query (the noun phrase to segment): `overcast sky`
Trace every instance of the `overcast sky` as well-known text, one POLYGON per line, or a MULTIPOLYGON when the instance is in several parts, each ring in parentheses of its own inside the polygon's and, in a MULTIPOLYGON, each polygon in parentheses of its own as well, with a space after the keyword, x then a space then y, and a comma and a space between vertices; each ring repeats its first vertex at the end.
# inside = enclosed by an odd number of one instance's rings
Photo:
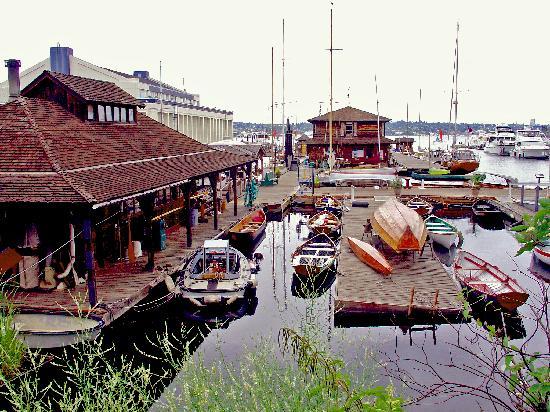
MULTIPOLYGON (((275 102, 282 99, 282 19, 285 18, 286 114, 293 121, 304 121, 319 114, 320 101, 324 112, 328 110, 329 92, 329 28, 330 2, 321 0, 179 1, 51 1, 3 2, 0 29, 0 59, 19 58, 24 69, 47 57, 50 47, 58 43, 73 48, 75 56, 98 65, 122 71, 147 70, 158 79, 160 59, 163 63, 163 80, 175 86, 182 86, 183 77, 187 91, 200 94, 203 105, 233 110, 235 121, 271 122, 271 47, 275 46, 275 102)), ((407 101, 411 119, 432 121, 448 121, 457 20, 460 24, 459 45, 459 122, 528 122, 531 117, 542 123, 550 123, 550 109, 546 99, 550 94, 549 45, 550 1, 388 1, 334 0, 334 47, 345 49, 334 54, 334 108, 350 105, 376 113, 374 74, 378 77, 381 114, 396 120, 405 119, 407 101), (422 88, 422 103, 418 97, 422 88)), ((282 114, 279 105, 274 116, 280 122, 282 114)), ((5 68, 0 74, 0 82, 8 78, 5 68)))

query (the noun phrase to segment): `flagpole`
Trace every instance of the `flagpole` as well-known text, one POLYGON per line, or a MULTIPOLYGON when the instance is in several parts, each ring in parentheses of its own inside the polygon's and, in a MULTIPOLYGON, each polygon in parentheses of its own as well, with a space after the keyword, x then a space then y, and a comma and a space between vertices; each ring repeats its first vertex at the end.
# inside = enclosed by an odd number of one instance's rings
POLYGON ((380 132, 380 126, 379 105, 378 92, 377 81, 377 77, 375 73, 375 86, 376 98, 377 118, 377 131, 378 149, 378 153, 379 159, 378 166, 380 169, 381 165, 380 163, 381 157, 381 153, 380 132))

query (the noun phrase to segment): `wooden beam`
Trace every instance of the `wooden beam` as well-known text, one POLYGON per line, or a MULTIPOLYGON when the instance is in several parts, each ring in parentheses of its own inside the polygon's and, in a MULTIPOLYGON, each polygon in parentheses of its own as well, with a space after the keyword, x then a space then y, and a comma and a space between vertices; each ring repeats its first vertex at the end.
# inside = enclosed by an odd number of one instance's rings
POLYGON ((87 284, 89 303, 92 309, 97 303, 96 280, 95 273, 94 250, 93 242, 95 229, 94 231, 92 220, 92 214, 90 210, 85 216, 83 220, 83 229, 84 251, 85 265, 87 272, 87 284))
POLYGON ((153 224, 152 219, 154 211, 154 202, 156 193, 151 193, 141 197, 138 199, 140 206, 143 213, 144 220, 145 234, 144 238, 147 249, 147 263, 144 269, 150 271, 154 270, 154 266, 155 254, 153 242, 153 224))
POLYGON ((186 235, 187 247, 190 248, 192 247, 192 239, 191 204, 190 193, 191 195, 191 182, 183 184, 184 206, 184 222, 186 230, 186 235))

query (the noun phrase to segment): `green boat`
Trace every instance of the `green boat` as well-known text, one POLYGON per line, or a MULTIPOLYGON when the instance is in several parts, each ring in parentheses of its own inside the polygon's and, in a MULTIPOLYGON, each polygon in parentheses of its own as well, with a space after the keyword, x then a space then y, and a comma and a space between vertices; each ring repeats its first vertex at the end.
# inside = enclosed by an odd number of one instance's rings
POLYGON ((450 174, 450 171, 446 169, 429 169, 429 174, 432 175, 446 175, 450 174))
POLYGON ((444 220, 434 215, 431 215, 425 219, 425 222, 428 233, 432 241, 439 244, 448 249, 457 241, 458 237, 458 232, 457 228, 444 220))
POLYGON ((413 179, 421 181, 421 180, 430 181, 438 181, 442 180, 453 181, 466 181, 471 179, 471 176, 467 175, 453 175, 449 174, 443 175, 421 174, 421 173, 412 172, 410 176, 413 179))

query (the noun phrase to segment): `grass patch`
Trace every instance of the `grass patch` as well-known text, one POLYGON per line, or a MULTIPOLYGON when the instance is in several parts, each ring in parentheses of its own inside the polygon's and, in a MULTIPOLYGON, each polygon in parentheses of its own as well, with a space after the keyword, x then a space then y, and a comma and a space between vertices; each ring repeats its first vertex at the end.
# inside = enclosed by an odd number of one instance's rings
POLYGON ((3 380, 8 379, 16 375, 20 370, 24 360, 27 349, 23 342, 17 338, 17 331, 14 326, 14 312, 13 308, 1 294, 0 297, 0 303, 4 304, 4 310, 0 312, 0 372, 3 380))

